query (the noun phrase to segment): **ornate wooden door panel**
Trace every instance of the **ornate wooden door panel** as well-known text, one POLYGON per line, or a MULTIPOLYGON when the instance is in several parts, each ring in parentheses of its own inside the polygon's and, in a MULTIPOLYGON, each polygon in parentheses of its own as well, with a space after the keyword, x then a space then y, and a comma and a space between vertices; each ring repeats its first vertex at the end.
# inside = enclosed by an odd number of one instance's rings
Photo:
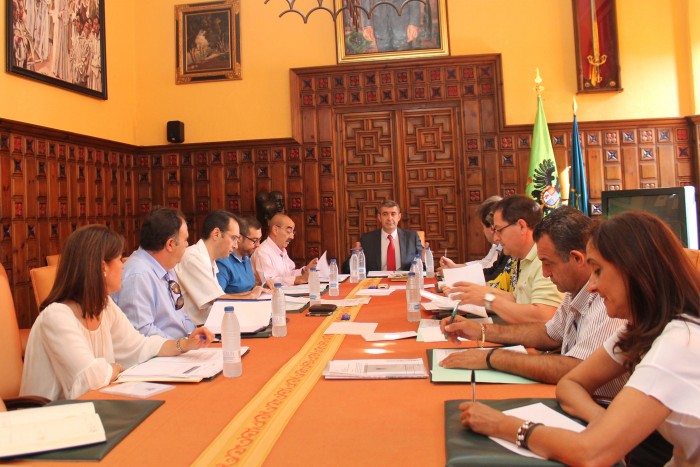
POLYGON ((462 247, 463 238, 458 227, 461 223, 462 201, 459 176, 460 171, 457 115, 456 107, 418 110, 338 114, 339 142, 338 147, 339 183, 344 214, 341 220, 344 224, 341 249, 348 251, 363 233, 377 228, 376 210, 384 199, 395 199, 402 207, 403 213, 402 226, 417 230, 425 230, 428 241, 432 241, 434 248, 458 250, 462 247))

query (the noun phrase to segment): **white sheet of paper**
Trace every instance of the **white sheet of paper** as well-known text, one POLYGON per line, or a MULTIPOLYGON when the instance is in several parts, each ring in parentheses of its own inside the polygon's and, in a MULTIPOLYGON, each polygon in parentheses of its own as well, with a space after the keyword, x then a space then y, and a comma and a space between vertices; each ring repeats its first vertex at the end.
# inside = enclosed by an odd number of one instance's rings
MULTIPOLYGON (((504 411, 505 414, 520 418, 526 420, 530 420, 537 423, 542 423, 547 426, 571 430, 571 431, 578 432, 584 431, 585 427, 565 416, 541 403, 537 403, 504 411)), ((489 437, 494 441, 505 448, 517 454, 528 457, 543 459, 542 457, 526 449, 518 448, 514 443, 492 437, 489 437)))
MULTIPOLYGON (((431 300, 432 305, 422 304, 425 309, 430 311, 447 310, 452 310, 456 302, 447 297, 435 294, 425 290, 421 290, 420 293, 422 297, 431 300)), ((460 305, 458 309, 467 313, 473 314, 485 318, 488 316, 484 307, 468 304, 464 305, 460 305)))
POLYGON ((438 325, 437 327, 423 327, 419 328, 419 333, 423 342, 448 342, 438 325))
POLYGON ((331 335, 335 334, 354 335, 373 334, 379 323, 367 323, 343 321, 337 321, 332 323, 323 334, 331 335))
POLYGON ((320 304, 333 304, 339 307, 351 307, 360 305, 364 305, 369 303, 372 297, 358 297, 360 298, 342 299, 322 299, 320 304))
POLYGON ((422 358, 414 359, 380 359, 358 360, 331 360, 324 370, 323 375, 328 379, 385 379, 408 378, 427 378, 427 374, 424 363, 422 358))
POLYGON ((309 295, 309 288, 308 284, 297 284, 299 285, 283 286, 282 288, 285 294, 291 294, 300 295, 304 294, 309 295))
POLYGON ((318 271, 320 280, 324 280, 322 279, 328 280, 330 276, 330 271, 329 264, 327 258, 327 251, 324 252, 319 259, 316 268, 318 271))
POLYGON ((406 332, 382 333, 362 334, 363 340, 370 342, 380 341, 397 340, 409 338, 418 336, 415 331, 404 331, 406 332))
POLYGON ((224 313, 224 308, 228 306, 233 306, 235 314, 240 325, 241 332, 246 333, 254 332, 269 325, 271 317, 272 309, 271 301, 257 301, 251 300, 247 301, 227 300, 221 299, 214 302, 204 325, 214 334, 220 334, 221 330, 221 324, 224 313))
POLYGON ((390 295, 393 291, 393 290, 388 288, 386 289, 362 289, 355 293, 355 295, 368 296, 386 296, 390 295))
POLYGON ((485 285, 485 280, 482 267, 478 264, 471 264, 456 268, 443 268, 443 274, 446 286, 452 287, 454 283, 462 281, 468 282, 480 285, 485 285))
POLYGON ((395 273, 392 271, 370 271, 366 274, 368 278, 385 278, 395 273))

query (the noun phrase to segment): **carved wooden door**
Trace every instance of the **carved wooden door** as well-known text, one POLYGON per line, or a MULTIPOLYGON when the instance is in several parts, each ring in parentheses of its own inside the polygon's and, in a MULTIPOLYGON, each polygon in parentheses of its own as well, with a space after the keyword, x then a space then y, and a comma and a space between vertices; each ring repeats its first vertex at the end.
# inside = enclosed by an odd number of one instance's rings
POLYGON ((343 212, 341 214, 341 249, 348 251, 363 233, 378 228, 376 210, 385 199, 393 199, 401 205, 403 215, 400 227, 425 231, 425 235, 433 250, 442 254, 446 248, 448 252, 466 251, 466 223, 464 217, 464 197, 460 188, 463 184, 460 153, 459 113, 457 107, 441 107, 404 110, 337 114, 339 179, 343 212))

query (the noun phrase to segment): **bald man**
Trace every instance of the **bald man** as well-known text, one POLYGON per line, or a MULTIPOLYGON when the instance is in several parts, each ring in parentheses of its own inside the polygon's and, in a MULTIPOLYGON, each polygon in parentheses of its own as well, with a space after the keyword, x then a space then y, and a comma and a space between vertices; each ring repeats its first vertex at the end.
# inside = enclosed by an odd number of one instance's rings
POLYGON ((272 279, 273 282, 285 285, 290 285, 307 283, 310 268, 315 267, 319 259, 315 258, 305 267, 295 269, 295 263, 289 258, 286 248, 294 237, 295 231, 295 224, 291 218, 284 214, 278 212, 269 221, 269 236, 255 251, 252 257, 253 266, 258 284, 262 284, 272 279))

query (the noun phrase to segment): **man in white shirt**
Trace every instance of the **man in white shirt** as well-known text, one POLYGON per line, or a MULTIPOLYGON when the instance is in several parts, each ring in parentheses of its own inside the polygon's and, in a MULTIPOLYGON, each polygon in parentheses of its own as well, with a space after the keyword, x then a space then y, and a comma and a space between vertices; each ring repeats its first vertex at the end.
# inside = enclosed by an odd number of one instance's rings
POLYGON ((257 284, 264 284, 271 280, 275 283, 280 283, 286 286, 307 283, 310 269, 316 266, 318 258, 312 259, 306 267, 297 268, 294 262, 289 257, 286 249, 295 236, 295 224, 289 216, 278 212, 269 221, 269 232, 268 237, 254 252, 252 258, 257 284))
MULTIPOLYGON (((180 262, 174 267, 182 288, 186 311, 195 324, 203 324, 206 320, 213 301, 219 298, 239 298, 225 294, 218 282, 216 259, 228 257, 237 245, 240 238, 239 225, 236 218, 233 214, 223 210, 219 210, 211 212, 204 221, 202 238, 195 244, 187 248, 180 262)), ((262 292, 262 288, 258 288, 250 298, 254 299, 259 297, 262 292)))

